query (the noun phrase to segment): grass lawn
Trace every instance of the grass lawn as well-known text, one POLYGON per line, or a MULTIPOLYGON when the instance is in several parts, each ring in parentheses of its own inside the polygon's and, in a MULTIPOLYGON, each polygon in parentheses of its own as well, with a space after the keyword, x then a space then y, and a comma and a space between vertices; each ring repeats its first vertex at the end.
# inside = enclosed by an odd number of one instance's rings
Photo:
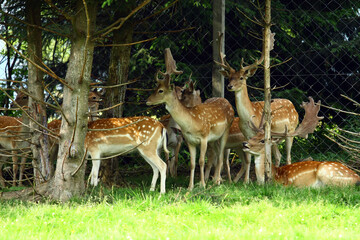
POLYGON ((100 187, 90 189, 85 197, 81 199, 75 199, 68 203, 62 204, 53 202, 33 203, 28 203, 13 201, 0 201, 0 239, 360 239, 360 187, 311 189, 302 189, 272 185, 259 186, 255 184, 246 185, 240 184, 224 184, 220 186, 209 186, 206 190, 196 187, 193 192, 188 193, 185 188, 178 187, 176 183, 170 179, 167 184, 167 193, 161 196, 158 192, 149 193, 148 189, 149 181, 139 183, 135 188, 118 188, 108 189, 100 187))

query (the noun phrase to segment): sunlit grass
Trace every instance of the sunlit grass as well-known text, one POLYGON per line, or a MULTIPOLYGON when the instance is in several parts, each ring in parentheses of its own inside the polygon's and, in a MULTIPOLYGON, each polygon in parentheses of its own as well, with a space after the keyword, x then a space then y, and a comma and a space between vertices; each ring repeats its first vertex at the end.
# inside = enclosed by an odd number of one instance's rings
POLYGON ((244 238, 249 239, 356 239, 360 238, 359 226, 360 222, 360 211, 359 207, 360 199, 359 188, 337 188, 309 189, 287 188, 271 185, 259 186, 255 184, 246 185, 238 184, 225 184, 221 186, 210 186, 205 190, 197 187, 190 194, 184 189, 169 186, 167 194, 161 196, 158 192, 150 193, 147 189, 143 189, 141 182, 139 187, 109 189, 98 187, 92 190, 90 194, 65 204, 51 202, 37 203, 26 203, 10 201, 0 203, 0 223, 1 239, 240 239, 244 238))

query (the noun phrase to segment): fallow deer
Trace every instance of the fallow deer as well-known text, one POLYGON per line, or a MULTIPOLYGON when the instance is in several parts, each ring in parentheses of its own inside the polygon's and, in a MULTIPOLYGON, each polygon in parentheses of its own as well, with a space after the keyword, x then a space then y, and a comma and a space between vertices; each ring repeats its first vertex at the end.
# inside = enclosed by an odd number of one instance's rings
MULTIPOLYGON (((239 126, 246 139, 252 138, 256 133, 250 128, 248 123, 251 119, 257 125, 260 123, 264 105, 263 101, 252 102, 249 97, 246 80, 254 75, 257 69, 264 59, 264 49, 262 52, 261 57, 252 64, 244 67, 242 60, 240 69, 237 71, 229 65, 229 64, 225 59, 225 54, 220 51, 219 49, 221 62, 214 62, 224 69, 220 71, 222 75, 229 79, 228 90, 235 92, 235 96, 236 108, 240 119, 239 126)), ((286 127, 290 133, 296 130, 299 120, 299 116, 292 102, 287 99, 272 99, 271 104, 272 117, 271 124, 271 132, 283 133, 286 127)), ((291 149, 293 141, 293 136, 285 136, 287 157, 286 158, 287 164, 291 164, 291 149)), ((276 143, 273 146, 273 152, 276 153, 277 160, 276 165, 278 166, 280 162, 280 155, 276 143)), ((259 183, 264 183, 264 178, 256 176, 259 183)), ((272 37, 271 49, 273 49, 274 40, 272 37)), ((222 35, 219 36, 219 43, 220 39, 222 35)), ((256 166, 260 166, 257 163, 256 166)))
MULTIPOLYGON (((170 114, 166 114, 159 120, 166 127, 168 139, 167 143, 167 147, 169 150, 171 155, 171 159, 169 158, 169 154, 165 153, 165 156, 169 172, 172 177, 176 177, 177 175, 178 159, 179 153, 183 140, 183 136, 177 132, 181 130, 179 126, 173 119, 170 114)), ((180 87, 176 86, 175 89, 178 98, 184 106, 188 107, 192 107, 201 103, 200 91, 195 91, 193 81, 189 78, 188 82, 184 87, 180 87)))
POLYGON ((160 170, 161 179, 160 190, 161 193, 165 193, 166 167, 166 163, 159 157, 158 152, 162 145, 167 153, 166 144, 166 130, 162 124, 158 121, 149 117, 129 117, 127 118, 118 118, 100 119, 95 121, 89 122, 88 127, 89 130, 85 139, 85 148, 92 161, 92 168, 90 176, 91 180, 90 183, 95 186, 98 184, 98 174, 100 166, 100 159, 103 157, 109 156, 121 153, 126 153, 137 150, 142 157, 150 164, 153 170, 153 176, 150 191, 154 191, 160 170))
MULTIPOLYGON (((274 144, 278 141, 280 137, 292 136, 293 137, 298 136, 306 138, 309 133, 313 133, 318 123, 324 117, 318 117, 317 115, 320 109, 320 100, 316 105, 313 99, 309 96, 309 102, 304 103, 300 106, 305 109, 305 115, 303 120, 296 130, 290 133, 286 130, 282 133, 271 133, 274 138, 272 143, 274 144)), ((264 176, 264 167, 265 149, 265 145, 264 141, 265 135, 263 129, 261 129, 263 124, 261 122, 259 127, 257 127, 251 121, 250 124, 254 130, 258 132, 256 135, 246 142, 243 143, 243 150, 252 154, 254 154, 257 161, 260 165, 257 174, 264 176)), ((295 163, 280 168, 276 166, 271 167, 275 171, 272 173, 275 181, 280 180, 287 174, 289 176, 294 176, 293 180, 307 173, 308 170, 312 169, 311 172, 316 172, 316 164, 311 163, 310 168, 306 167, 309 165, 304 165, 301 163, 295 163), (294 175, 289 172, 294 169, 297 169, 297 173, 294 175)))
MULTIPOLYGON (((19 170, 18 161, 18 156, 21 155, 22 149, 27 145, 24 141, 24 128, 20 118, 18 118, 7 116, 0 116, 0 144, 2 148, 6 150, 11 151, 13 166, 13 181, 12 185, 15 186, 18 180, 21 187, 23 180, 23 175, 25 167, 26 158, 25 156, 21 157, 20 169, 19 174, 19 180, 17 178, 18 168, 19 170)), ((0 170, 0 179, 3 179, 2 172, 0 170)), ((4 162, 0 162, 0 168, 1 170, 4 162)), ((5 183, 3 180, 1 184, 5 188, 5 183)))
MULTIPOLYGON (((22 122, 22 118, 17 118, 5 116, 0 116, 0 144, 4 149, 12 151, 13 171, 13 186, 15 186, 17 181, 18 163, 19 148, 25 147, 29 144, 23 142, 23 140, 20 136, 23 131, 22 122)), ((96 91, 89 92, 89 112, 98 110, 101 99, 101 93, 96 91)), ((13 107, 19 106, 24 107, 28 106, 29 99, 29 95, 21 91, 17 91, 17 95, 15 101, 10 105, 13 107)), ((21 157, 20 169, 19 174, 19 185, 22 185, 23 179, 23 174, 25 169, 26 157, 21 157)), ((54 120, 48 124, 48 128, 55 132, 59 132, 61 124, 61 120, 54 120)), ((50 137, 50 144, 52 151, 50 153, 51 157, 56 155, 57 139, 50 137)), ((5 185, 1 179, 3 179, 2 172, 0 170, 0 183, 3 187, 5 185)), ((2 171, 2 163, 0 163, 0 168, 2 171)))
POLYGON ((217 151, 219 158, 215 173, 215 182, 220 184, 220 171, 222 166, 225 146, 231 124, 234 118, 234 111, 230 103, 225 98, 212 98, 207 100, 203 103, 193 107, 187 108, 181 104, 175 93, 175 89, 170 82, 170 76, 172 73, 181 74, 181 71, 176 70, 176 63, 171 54, 170 49, 166 48, 165 53, 166 73, 161 74, 165 77, 160 80, 157 73, 156 78, 158 85, 154 92, 147 100, 147 105, 156 105, 164 103, 172 117, 180 127, 189 149, 191 158, 191 165, 189 190, 192 190, 194 186, 194 178, 196 151, 196 146, 200 145, 200 155, 199 159, 200 171, 200 186, 205 187, 204 173, 205 155, 207 149, 208 143, 215 149, 215 142, 219 141, 219 147, 217 151))

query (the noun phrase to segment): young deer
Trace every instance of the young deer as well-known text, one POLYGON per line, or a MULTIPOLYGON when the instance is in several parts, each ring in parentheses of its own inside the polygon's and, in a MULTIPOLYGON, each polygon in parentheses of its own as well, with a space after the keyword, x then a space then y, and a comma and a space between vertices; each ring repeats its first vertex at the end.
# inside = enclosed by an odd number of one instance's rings
MULTIPOLYGON (((163 116, 160 120, 161 123, 163 123, 167 131, 168 141, 167 140, 168 145, 167 146, 171 154, 171 159, 169 158, 169 154, 165 153, 165 156, 168 167, 169 172, 172 177, 177 177, 178 157, 179 153, 183 139, 182 135, 177 132, 181 130, 179 126, 173 119, 170 114, 163 116)), ((201 103, 202 101, 200 95, 200 91, 195 91, 193 82, 189 78, 189 81, 183 88, 176 86, 175 90, 178 98, 184 106, 188 107, 192 107, 201 103)))
POLYGON ((176 64, 171 54, 170 48, 165 50, 166 73, 162 73, 164 79, 159 80, 156 74, 156 78, 158 85, 154 92, 147 100, 147 105, 156 105, 164 103, 172 117, 180 127, 183 135, 188 145, 191 158, 191 166, 189 190, 192 190, 194 186, 194 176, 196 152, 196 146, 200 144, 200 156, 199 160, 200 170, 200 185, 205 188, 204 171, 205 155, 208 143, 214 148, 219 156, 219 160, 216 169, 215 176, 215 182, 220 184, 220 172, 223 162, 224 148, 231 124, 234 118, 234 111, 230 103, 225 98, 212 98, 207 100, 203 103, 193 107, 187 108, 181 104, 175 93, 175 88, 170 83, 170 75, 173 73, 180 74, 181 72, 176 70, 176 64), (215 142, 219 140, 220 146, 216 149, 215 142))
POLYGON ((101 119, 91 122, 89 122, 88 127, 89 130, 85 139, 85 148, 92 161, 92 168, 90 176, 91 180, 90 183, 95 186, 98 184, 98 174, 100 166, 100 158, 117 154, 126 153, 137 150, 140 154, 151 166, 153 170, 153 176, 150 191, 154 191, 160 170, 161 179, 160 192, 165 194, 166 164, 157 154, 162 145, 167 153, 166 142, 166 130, 162 124, 158 121, 149 117, 129 117, 127 118, 117 118, 101 119))
MULTIPOLYGON (((292 184, 299 186, 319 186, 322 184, 328 184, 332 183, 336 184, 340 182, 346 182, 348 177, 353 178, 355 175, 351 170, 339 163, 326 162, 304 161, 287 165, 282 167, 272 166, 272 175, 274 180, 285 185, 292 184)), ((305 137, 306 139, 308 134, 313 132, 318 124, 318 121, 323 118, 317 116, 320 109, 320 100, 316 105, 313 99, 309 96, 309 102, 301 104, 305 111, 305 115, 303 121, 293 133, 288 133, 286 130, 283 134, 275 133, 273 135, 288 136, 286 135, 305 137)), ((264 174, 264 158, 265 156, 264 131, 252 124, 252 128, 256 129, 259 132, 255 136, 246 142, 243 143, 243 147, 244 151, 252 153, 261 162, 262 170, 262 174, 264 174)), ((277 138, 274 142, 278 141, 277 138)))
MULTIPOLYGON (((225 69, 220 71, 222 75, 229 79, 228 90, 235 92, 235 98, 236 106, 240 121, 239 122, 239 126, 246 139, 252 138, 256 133, 249 126, 249 121, 253 121, 257 126, 260 122, 264 106, 264 101, 251 102, 248 93, 246 80, 250 77, 254 75, 258 67, 262 62, 264 58, 264 51, 263 49, 261 57, 252 64, 244 67, 242 61, 240 69, 237 71, 228 64, 225 59, 225 54, 220 51, 220 56, 221 62, 214 62, 225 69)), ((284 133, 286 126, 290 133, 296 130, 299 120, 299 116, 292 102, 286 99, 273 99, 271 103, 272 118, 271 125, 271 131, 278 133, 284 133)), ((285 137, 286 145, 287 159, 286 157, 287 164, 291 164, 291 149, 293 141, 293 137, 289 135, 285 137)), ((277 165, 279 165, 281 157, 275 143, 273 147, 273 152, 276 153, 277 161, 277 165)), ((264 179, 257 176, 258 182, 263 183, 264 179)))

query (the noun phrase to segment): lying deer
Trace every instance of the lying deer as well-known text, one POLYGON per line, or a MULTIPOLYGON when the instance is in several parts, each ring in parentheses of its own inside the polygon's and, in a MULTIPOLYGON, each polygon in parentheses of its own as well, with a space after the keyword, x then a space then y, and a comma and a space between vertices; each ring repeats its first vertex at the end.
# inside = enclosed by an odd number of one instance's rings
MULTIPOLYGON (((272 176, 274 181, 284 185, 304 186, 313 187, 318 187, 328 185, 338 185, 336 186, 360 184, 360 177, 355 172, 351 170, 343 164, 338 162, 303 161, 280 167, 272 166, 272 176)), ((313 99, 309 98, 310 102, 301 104, 305 111, 305 116, 302 122, 293 134, 290 135, 295 136, 306 138, 308 134, 313 132, 318 124, 318 121, 323 118, 317 116, 320 108, 320 103, 318 102, 315 106, 313 99)), ((264 132, 260 130, 257 135, 248 141, 243 143, 244 151, 250 152, 260 158, 264 161, 265 152, 264 132)))
POLYGON ((191 158, 191 165, 189 190, 192 190, 194 186, 194 178, 196 151, 196 146, 200 145, 200 155, 199 159, 200 171, 200 186, 205 187, 204 171, 205 157, 206 151, 209 143, 214 149, 218 146, 214 146, 216 141, 219 141, 220 145, 216 150, 219 159, 215 173, 215 182, 220 184, 220 173, 223 161, 224 149, 231 124, 234 118, 234 111, 230 103, 225 98, 212 98, 207 100, 203 103, 193 107, 187 108, 181 104, 176 95, 175 88, 170 82, 170 74, 181 74, 181 71, 176 70, 176 64, 171 54, 170 49, 165 49, 165 54, 166 72, 161 74, 165 77, 160 80, 157 73, 156 78, 158 85, 151 96, 147 99, 147 105, 157 105, 165 102, 166 108, 176 122, 180 127, 183 135, 188 145, 191 158))

